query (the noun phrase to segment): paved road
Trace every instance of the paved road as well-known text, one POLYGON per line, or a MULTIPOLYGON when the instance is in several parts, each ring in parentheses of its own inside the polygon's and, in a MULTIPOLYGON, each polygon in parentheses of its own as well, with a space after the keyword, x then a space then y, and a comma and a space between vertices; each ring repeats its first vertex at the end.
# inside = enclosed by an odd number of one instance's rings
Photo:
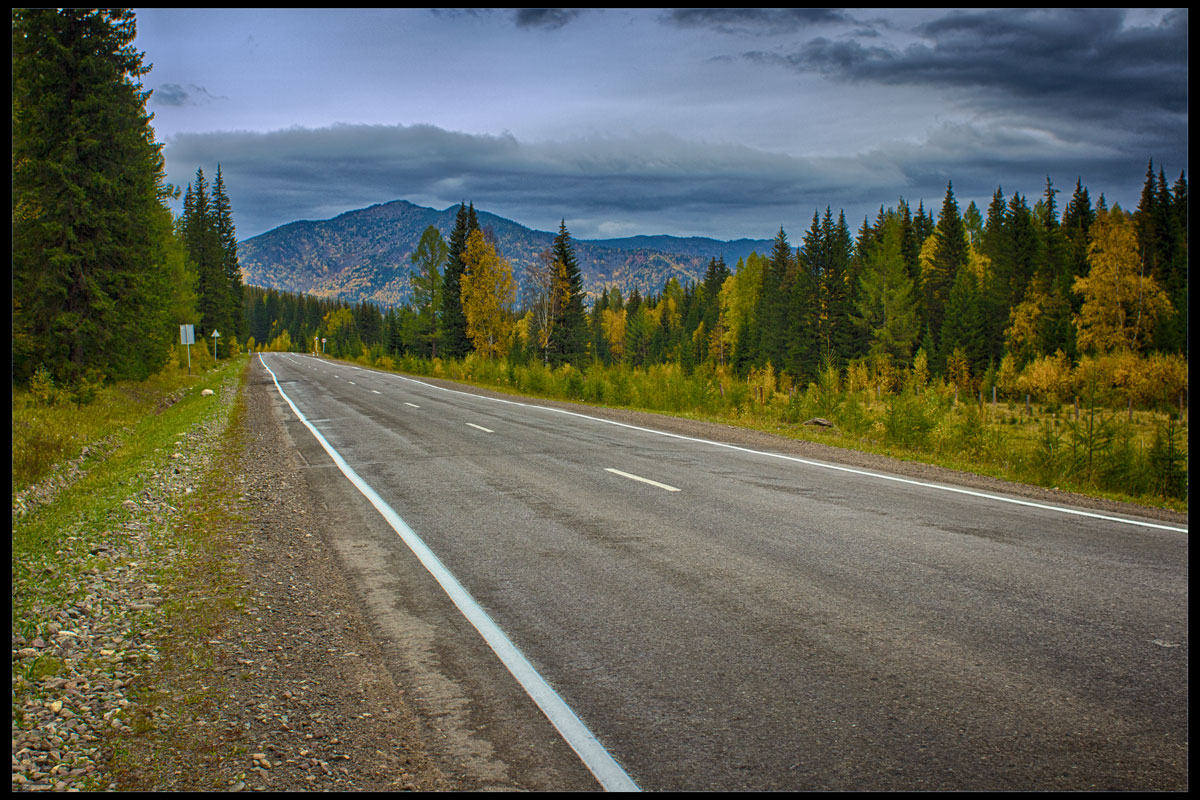
MULTIPOLYGON (((1041 508, 640 430, 550 409, 473 396, 397 376, 298 355, 266 354, 262 359, 298 411, 426 544, 639 786, 647 790, 1060 789, 1181 789, 1187 787, 1187 533, 1159 523, 1133 524, 1041 508)), ((472 770, 504 770, 533 788, 594 788, 591 777, 453 609, 404 545, 282 400, 278 406, 337 532, 337 547, 377 624, 376 634, 419 704, 456 703, 442 736, 472 770)), ((257 361, 255 379, 272 380, 257 361)))

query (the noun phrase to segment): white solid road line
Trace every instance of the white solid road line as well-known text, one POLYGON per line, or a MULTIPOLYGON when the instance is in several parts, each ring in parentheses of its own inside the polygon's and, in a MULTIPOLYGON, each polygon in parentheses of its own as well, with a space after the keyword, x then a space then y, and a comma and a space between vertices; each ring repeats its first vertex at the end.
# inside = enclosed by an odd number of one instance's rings
POLYGON ((605 468, 605 471, 633 480, 648 484, 665 490, 671 492, 682 491, 678 488, 636 475, 612 468, 605 468))
POLYGON ((345 476, 379 512, 442 587, 452 601, 477 630, 511 673, 581 759, 603 787, 609 791, 641 791, 638 786, 566 703, 539 673, 426 544, 380 496, 358 475, 310 422, 282 389, 275 374, 266 364, 260 352, 260 363, 272 376, 276 389, 300 421, 313 435, 345 476))

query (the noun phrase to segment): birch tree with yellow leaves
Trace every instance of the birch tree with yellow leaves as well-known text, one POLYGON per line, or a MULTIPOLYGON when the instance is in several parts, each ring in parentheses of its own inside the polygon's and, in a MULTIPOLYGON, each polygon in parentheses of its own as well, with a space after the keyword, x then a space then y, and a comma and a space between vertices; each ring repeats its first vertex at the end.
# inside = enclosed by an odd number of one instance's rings
POLYGON ((507 354, 515 324, 512 308, 515 301, 516 289, 511 263, 498 255, 493 245, 486 240, 482 231, 474 230, 469 235, 462 257, 465 267, 461 280, 461 300, 467 323, 467 333, 476 351, 489 358, 501 357, 507 354))
POLYGON ((1080 351, 1100 353, 1126 349, 1136 353, 1144 349, 1159 317, 1170 312, 1172 307, 1166 294, 1148 273, 1139 252, 1136 234, 1131 218, 1116 205, 1111 211, 1101 211, 1090 229, 1088 252, 1089 274, 1074 281, 1073 290, 1084 299, 1076 321, 1080 351))

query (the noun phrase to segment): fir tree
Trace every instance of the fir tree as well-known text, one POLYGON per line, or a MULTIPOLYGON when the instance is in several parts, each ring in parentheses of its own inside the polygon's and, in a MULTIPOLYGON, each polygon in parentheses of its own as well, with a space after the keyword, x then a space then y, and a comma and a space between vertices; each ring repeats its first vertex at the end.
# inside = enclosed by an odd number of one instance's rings
POLYGON ((210 197, 207 182, 202 168, 198 168, 194 184, 189 184, 184 202, 184 215, 181 221, 183 236, 192 263, 197 275, 197 307, 199 322, 196 332, 197 336, 210 337, 215 330, 223 337, 233 337, 233 311, 230 306, 231 291, 214 203, 210 197))
POLYGON ((166 196, 159 143, 155 143, 140 79, 151 69, 133 46, 136 34, 134 15, 129 10, 27 9, 13 12, 12 115, 12 348, 14 380, 24 380, 42 365, 62 380, 75 380, 90 372, 108 378, 143 378, 162 366, 178 328, 169 316, 181 292, 170 285, 173 269, 162 261, 171 250, 164 239, 173 235, 160 200, 166 196))
POLYGON ((212 204, 213 218, 220 252, 221 268, 227 293, 226 303, 229 334, 239 340, 244 340, 246 333, 246 321, 240 312, 244 288, 237 251, 237 241, 235 228, 232 218, 231 204, 226 192, 221 168, 219 164, 213 186, 212 204))
POLYGON ((470 352, 471 344, 467 334, 467 320, 462 308, 461 285, 462 277, 465 266, 462 258, 469 235, 474 230, 478 230, 478 222, 472 204, 469 211, 464 204, 460 204, 455 223, 448 245, 447 258, 442 280, 443 289, 441 297, 442 304, 439 322, 440 328, 440 354, 447 358, 463 358, 470 352))
POLYGON ((948 353, 939 347, 940 343, 936 337, 940 334, 945 318, 945 311, 951 287, 958 273, 968 262, 968 244, 965 231, 953 192, 952 185, 948 183, 940 217, 934 234, 935 244, 931 259, 923 265, 922 282, 926 325, 934 336, 938 354, 943 357, 948 353))
POLYGON ((563 219, 560 224, 560 230, 553 243, 551 250, 554 261, 562 265, 566 278, 567 292, 552 330, 548 355, 552 364, 557 365, 564 363, 582 364, 587 354, 587 319, 584 303, 583 279, 571 239, 563 219))
POLYGON ((794 319, 789 308, 789 294, 795 271, 793 256, 782 226, 775 239, 771 256, 764 274, 756 318, 758 346, 756 363, 761 366, 770 361, 778 370, 786 362, 791 335, 791 323, 794 319))
POLYGON ((920 328, 913 282, 907 271, 903 254, 904 223, 900 214, 892 213, 881 218, 875 229, 875 241, 867 248, 857 296, 855 322, 869 342, 869 354, 902 366, 910 363, 920 328))
POLYGON ((414 252, 409 256, 414 269, 410 272, 410 282, 415 310, 416 335, 420 344, 420 353, 431 358, 437 356, 437 340, 438 318, 442 304, 442 278, 438 266, 446 262, 449 250, 438 229, 430 224, 423 233, 414 252))

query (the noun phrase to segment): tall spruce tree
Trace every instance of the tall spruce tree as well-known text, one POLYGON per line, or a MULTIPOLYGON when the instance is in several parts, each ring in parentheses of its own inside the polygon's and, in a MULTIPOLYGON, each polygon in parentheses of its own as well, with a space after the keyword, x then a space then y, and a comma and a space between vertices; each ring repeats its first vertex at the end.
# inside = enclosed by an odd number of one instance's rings
POLYGON ((478 222, 472 203, 469 212, 465 204, 460 204, 448 246, 446 263, 442 278, 441 311, 439 321, 440 355, 449 358, 463 358, 471 351, 471 344, 467 334, 467 320, 463 311, 461 295, 461 283, 465 265, 462 257, 471 231, 478 230, 478 222))
POLYGON ((209 338, 217 331, 222 338, 234 336, 233 311, 230 305, 231 292, 215 205, 210 195, 207 181, 202 168, 198 168, 194 183, 188 185, 184 200, 184 210, 181 226, 185 243, 197 276, 196 290, 199 319, 197 335, 209 338))
POLYGON ((919 332, 919 320, 913 281, 907 270, 903 253, 904 220, 899 213, 882 214, 875 228, 873 240, 865 249, 863 268, 859 280, 854 321, 868 341, 868 353, 872 356, 885 358, 892 363, 904 367, 910 365, 919 332))
POLYGON ((560 230, 554 240, 551 251, 554 261, 562 265, 566 278, 567 292, 552 330, 547 355, 553 365, 569 363, 579 366, 586 360, 588 343, 588 327, 584 301, 583 280, 575 250, 563 219, 560 224, 560 230))
POLYGON ((170 224, 162 224, 165 191, 160 146, 155 140, 140 79, 151 69, 133 46, 136 34, 134 14, 129 10, 25 9, 12 12, 12 158, 12 348, 14 381, 25 380, 40 366, 69 382, 90 373, 111 379, 145 377, 163 365, 176 330, 170 317, 180 293, 171 284, 172 268, 163 261, 171 250, 162 239, 173 235, 170 224))
POLYGON ((793 316, 790 307, 790 290, 796 270, 792 252, 785 233, 782 227, 775 238, 771 256, 764 273, 755 321, 757 344, 757 365, 761 366, 769 362, 777 369, 781 369, 785 364, 791 339, 793 316))
POLYGON ((945 320, 946 306, 952 285, 960 270, 968 263, 969 253, 966 233, 953 192, 952 184, 948 183, 940 216, 934 233, 935 241, 932 257, 924 266, 921 283, 924 302, 926 328, 933 334, 938 365, 942 363, 948 351, 941 347, 940 334, 945 320))
POLYGON ((226 191, 221 168, 218 163, 212 191, 212 211, 220 255, 220 260, 227 297, 225 301, 228 318, 226 322, 230 335, 242 341, 246 336, 246 320, 241 311, 244 288, 238 256, 236 232, 232 217, 231 203, 226 191))

